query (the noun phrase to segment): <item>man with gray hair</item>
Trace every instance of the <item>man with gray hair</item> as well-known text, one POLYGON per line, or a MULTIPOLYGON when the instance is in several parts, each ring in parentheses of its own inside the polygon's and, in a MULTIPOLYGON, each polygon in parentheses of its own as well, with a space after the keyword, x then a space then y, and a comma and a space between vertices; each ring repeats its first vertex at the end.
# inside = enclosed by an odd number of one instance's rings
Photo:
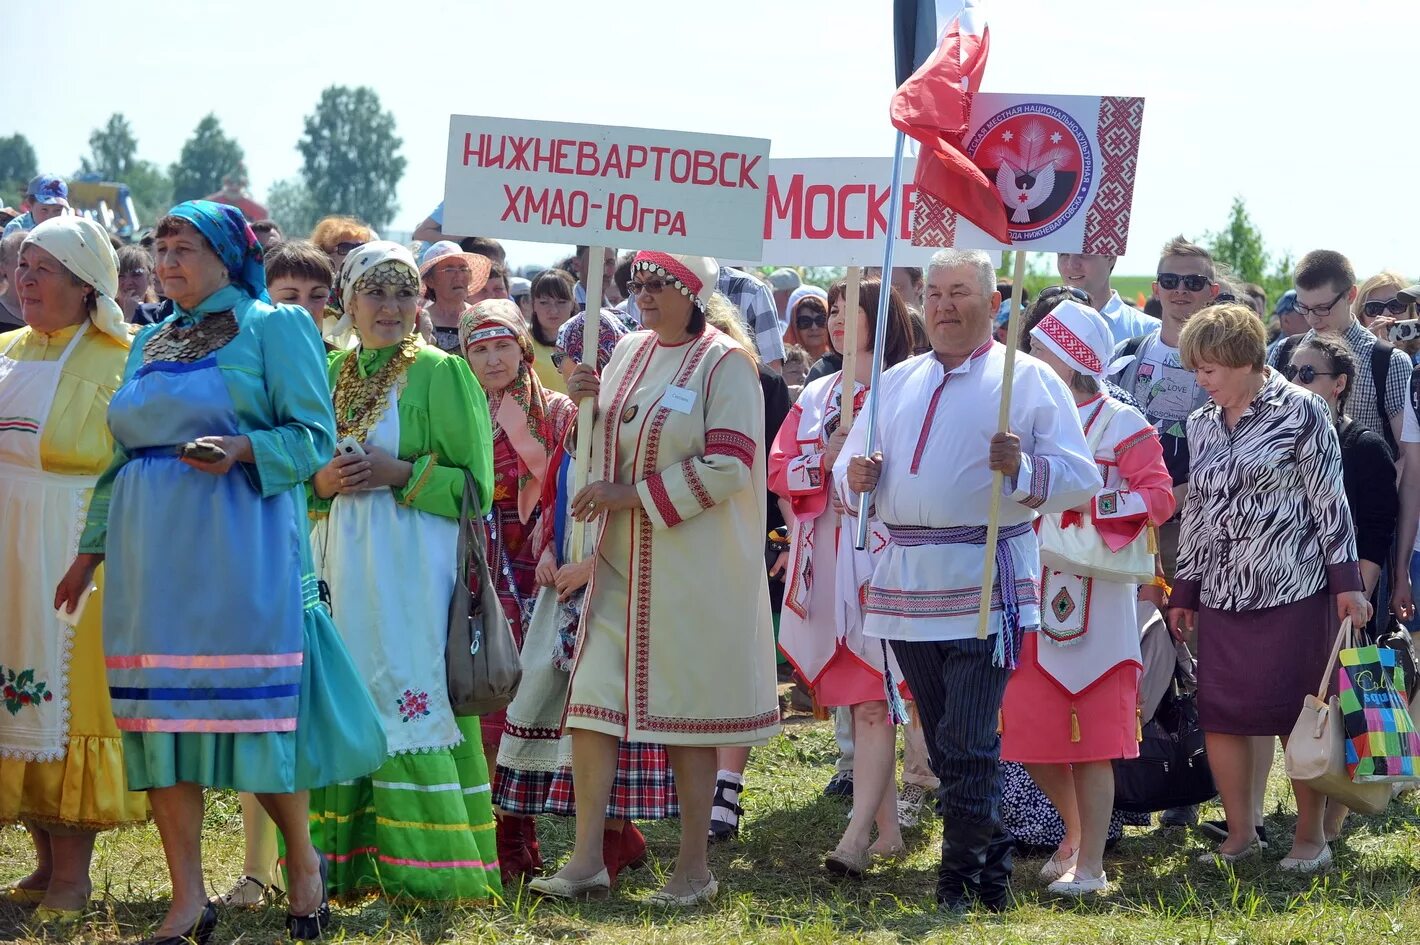
POLYGON ((1103 483, 1082 431, 1072 394, 1050 368, 1029 356, 1016 357, 1008 433, 995 430, 1005 372, 1005 347, 991 339, 992 322, 1000 302, 994 269, 986 253, 945 250, 934 255, 926 282, 925 327, 932 349, 885 372, 871 393, 878 402, 879 448, 868 458, 864 423, 854 424, 833 471, 841 499, 854 510, 861 494, 873 493, 876 512, 893 538, 877 563, 865 600, 865 635, 889 641, 921 714, 934 771, 939 779, 944 832, 936 895, 940 906, 959 912, 974 900, 996 912, 1010 905, 1011 841, 1001 822, 998 719, 1006 684, 1019 652, 1022 632, 1039 627, 1039 549, 1031 524, 1037 514, 1069 510, 1091 500, 1103 483), (994 471, 1004 476, 987 637, 979 640, 977 630, 988 516, 994 471))
POLYGON ((15 269, 18 263, 21 246, 29 232, 22 230, 17 230, 0 238, 0 277, 4 283, 4 292, 0 294, 0 332, 6 332, 24 326, 17 290, 17 281, 15 277, 15 269))

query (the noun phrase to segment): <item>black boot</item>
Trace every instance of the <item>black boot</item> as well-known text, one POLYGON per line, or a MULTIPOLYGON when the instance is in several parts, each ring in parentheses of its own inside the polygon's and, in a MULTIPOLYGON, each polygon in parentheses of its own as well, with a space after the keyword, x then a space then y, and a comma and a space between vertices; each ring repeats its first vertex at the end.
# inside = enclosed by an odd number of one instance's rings
POLYGON ((995 831, 995 825, 990 821, 978 823, 944 818, 943 828, 942 859, 939 868, 936 898, 940 907, 956 912, 965 912, 971 908, 973 896, 980 887, 983 869, 986 864, 988 851, 995 831))
POLYGON ((1010 882, 1013 864, 1014 839, 1001 824, 996 824, 989 844, 984 865, 981 871, 977 895, 983 907, 993 912, 1001 912, 1011 907, 1012 901, 1010 882))

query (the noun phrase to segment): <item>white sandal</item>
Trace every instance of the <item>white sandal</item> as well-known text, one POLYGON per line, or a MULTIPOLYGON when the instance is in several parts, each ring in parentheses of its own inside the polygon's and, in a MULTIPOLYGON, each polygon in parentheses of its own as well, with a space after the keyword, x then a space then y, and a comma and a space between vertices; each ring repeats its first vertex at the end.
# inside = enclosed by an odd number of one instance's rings
POLYGON ((249 875, 245 875, 229 891, 211 899, 215 904, 225 908, 254 908, 266 902, 268 898, 274 895, 274 887, 263 883, 249 875))

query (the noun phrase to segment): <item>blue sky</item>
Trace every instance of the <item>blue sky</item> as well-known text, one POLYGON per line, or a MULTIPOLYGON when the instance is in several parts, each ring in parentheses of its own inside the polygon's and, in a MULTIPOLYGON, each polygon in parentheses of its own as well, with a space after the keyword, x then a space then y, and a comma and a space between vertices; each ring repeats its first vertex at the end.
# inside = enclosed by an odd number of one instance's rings
MULTIPOLYGON (((463 113, 671 128, 772 138, 775 157, 888 155, 894 138, 886 115, 893 86, 890 0, 626 0, 613 4, 559 0, 392 3, 249 0, 240 4, 161 0, 8 0, 0 5, 0 33, 9 52, 0 94, 0 136, 20 130, 34 143, 42 168, 68 174, 76 168, 90 132, 116 110, 131 119, 144 157, 167 165, 202 116, 212 110, 246 149, 255 197, 300 169, 295 143, 322 88, 331 84, 370 84, 395 116, 408 163, 394 229, 411 230, 441 198, 448 114, 463 113)), ((1420 276, 1420 237, 1405 215, 1418 206, 1408 176, 1420 131, 1413 119, 1416 59, 1404 38, 1420 30, 1420 6, 1406 0, 1272 3, 1259 0, 1077 0, 998 0, 987 8, 994 42, 983 88, 997 91, 1143 95, 1147 102, 1129 253, 1118 272, 1151 272, 1158 247, 1178 231, 1194 237, 1223 225, 1233 196, 1243 195, 1271 250, 1300 253, 1320 245, 1346 252, 1363 275, 1385 266, 1420 276)), ((555 247, 525 244, 511 252, 514 264, 547 262, 562 254, 555 247)))

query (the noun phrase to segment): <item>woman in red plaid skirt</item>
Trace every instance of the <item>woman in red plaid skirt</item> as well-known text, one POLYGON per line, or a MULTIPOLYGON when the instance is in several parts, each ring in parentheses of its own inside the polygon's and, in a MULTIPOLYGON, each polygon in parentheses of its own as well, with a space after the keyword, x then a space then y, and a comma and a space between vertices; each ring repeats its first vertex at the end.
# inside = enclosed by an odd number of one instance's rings
MULTIPOLYGON (((533 343, 516 305, 509 300, 486 300, 465 313, 460 324, 460 337, 466 359, 487 395, 493 423, 494 497, 489 523, 489 562, 497 592, 518 644, 522 647, 534 591, 535 553, 532 538, 538 504, 549 469, 549 457, 563 439, 577 411, 565 395, 544 389, 533 367, 533 343)), ((498 819, 497 835, 499 859, 504 883, 534 875, 542 868, 534 818, 506 813, 498 819)), ((505 725, 505 711, 484 715, 481 720, 485 756, 496 760, 505 725)))
MULTIPOLYGON (((572 650, 591 561, 571 563, 568 507, 572 497, 573 451, 565 441, 551 457, 541 499, 543 513, 531 544, 538 556, 536 575, 539 588, 523 645, 523 678, 517 696, 509 708, 493 786, 493 805, 504 813, 529 818, 544 813, 575 816, 570 740, 562 736, 562 718, 567 699, 572 650)), ((621 741, 603 837, 603 858, 612 882, 622 869, 635 869, 645 861, 646 841, 632 821, 679 817, 674 781, 664 745, 621 741)), ((551 358, 566 377, 582 359, 584 316, 579 313, 562 326, 551 358)), ((604 369, 626 329, 609 312, 601 317, 597 354, 599 370, 604 369)))

